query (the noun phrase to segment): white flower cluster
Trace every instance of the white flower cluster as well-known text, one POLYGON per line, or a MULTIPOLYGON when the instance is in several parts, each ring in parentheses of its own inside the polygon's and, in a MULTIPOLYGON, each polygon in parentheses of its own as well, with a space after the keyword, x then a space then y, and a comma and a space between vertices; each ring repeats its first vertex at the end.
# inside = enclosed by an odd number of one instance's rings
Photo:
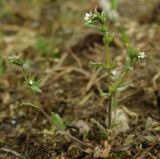
POLYGON ((91 19, 92 15, 93 14, 87 13, 86 12, 84 19, 85 21, 89 21, 91 19))
POLYGON ((8 59, 11 60, 16 60, 20 58, 20 56, 18 55, 12 55, 14 56, 9 56, 8 59))
POLYGON ((96 16, 96 14, 93 14, 91 11, 90 13, 86 13, 84 18, 85 22, 89 24, 92 23, 93 20, 96 16))
POLYGON ((30 80, 29 83, 32 87, 33 84, 33 80, 30 80))
POLYGON ((144 59, 147 55, 146 56, 145 52, 140 52, 138 55, 138 59, 144 59))
POLYGON ((94 13, 90 12, 91 13, 86 13, 84 19, 87 24, 89 24, 95 21, 99 20, 99 18, 97 14, 98 13, 94 13))

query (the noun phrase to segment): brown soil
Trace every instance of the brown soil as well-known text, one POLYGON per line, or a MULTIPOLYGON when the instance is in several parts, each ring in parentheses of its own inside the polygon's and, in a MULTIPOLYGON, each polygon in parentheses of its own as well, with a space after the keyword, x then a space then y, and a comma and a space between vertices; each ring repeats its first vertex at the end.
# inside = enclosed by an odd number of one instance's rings
MULTIPOLYGON (((107 100, 100 96, 100 90, 106 90, 107 86, 105 72, 102 70, 95 70, 89 66, 89 61, 103 61, 103 53, 102 36, 83 27, 83 16, 86 11, 94 8, 96 1, 91 5, 83 1, 76 2, 72 0, 61 1, 41 1, 31 0, 22 2, 14 1, 0 1, 0 6, 2 14, 0 10, 0 51, 4 59, 9 55, 20 53, 24 59, 30 59, 33 72, 37 73, 39 78, 45 81, 42 87, 43 92, 39 95, 34 95, 23 86, 23 76, 18 68, 6 64, 5 73, 1 75, 0 80, 0 159, 13 159, 17 158, 34 159, 92 159, 96 158, 117 159, 156 159, 160 158, 160 140, 159 129, 160 95, 160 43, 159 10, 160 2, 151 0, 146 2, 142 0, 136 0, 137 3, 131 1, 123 0, 120 4, 118 9, 120 14, 119 20, 127 30, 130 41, 138 48, 142 51, 146 52, 149 58, 141 64, 132 72, 126 80, 133 83, 132 87, 123 93, 120 99, 120 106, 124 106, 130 111, 129 116, 129 130, 116 136, 112 134, 106 136, 101 129, 94 124, 91 119, 95 120, 106 128, 105 122, 107 115, 106 109, 107 100), (84 145, 62 135, 56 135, 53 131, 50 122, 42 112, 30 107, 20 107, 21 103, 28 102, 41 106, 50 118, 51 112, 58 113, 63 119, 70 133, 84 143, 84 145), (43 53, 35 48, 36 41, 40 36, 50 41, 53 50, 59 48, 59 54, 56 58, 51 54, 43 53), (88 126, 90 130, 86 136, 81 133, 79 127, 77 126, 79 121, 83 121, 83 125, 88 126), (151 126, 146 130, 146 122, 150 117, 152 120, 151 126), (156 128, 153 126, 156 122, 156 128)), ((119 34, 111 45, 112 58, 117 59, 119 68, 123 64, 126 51, 120 40, 119 34)), ((115 30, 114 24, 112 24, 110 29, 115 30)))

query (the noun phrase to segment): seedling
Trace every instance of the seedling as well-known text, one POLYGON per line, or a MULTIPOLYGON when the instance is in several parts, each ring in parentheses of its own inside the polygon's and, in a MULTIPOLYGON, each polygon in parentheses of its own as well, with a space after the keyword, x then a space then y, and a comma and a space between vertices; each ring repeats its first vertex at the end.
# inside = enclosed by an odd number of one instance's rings
MULTIPOLYGON (((113 111, 116 111, 116 107, 118 106, 118 101, 117 99, 120 93, 121 92, 128 88, 129 84, 125 84, 124 81, 128 74, 129 73, 133 70, 133 62, 141 63, 142 58, 143 60, 146 56, 144 52, 139 53, 137 49, 131 46, 128 40, 128 38, 125 31, 122 27, 119 27, 118 30, 120 33, 123 41, 128 53, 126 57, 126 60, 122 70, 118 72, 115 71, 116 62, 115 60, 111 58, 110 45, 114 38, 115 34, 116 33, 110 32, 109 23, 108 17, 104 11, 103 10, 100 14, 96 9, 92 12, 88 13, 87 12, 84 19, 85 21, 85 26, 94 29, 99 32, 103 34, 103 41, 105 49, 105 63, 95 62, 96 61, 89 63, 96 68, 106 69, 107 73, 107 78, 106 82, 108 83, 108 91, 106 92, 101 92, 101 95, 107 97, 108 99, 107 105, 108 121, 108 125, 109 129, 111 127, 113 123, 112 121, 113 117, 112 118, 113 111)), ((115 8, 113 3, 112 7, 115 8)), ((114 3, 115 1, 112 2, 114 3)))

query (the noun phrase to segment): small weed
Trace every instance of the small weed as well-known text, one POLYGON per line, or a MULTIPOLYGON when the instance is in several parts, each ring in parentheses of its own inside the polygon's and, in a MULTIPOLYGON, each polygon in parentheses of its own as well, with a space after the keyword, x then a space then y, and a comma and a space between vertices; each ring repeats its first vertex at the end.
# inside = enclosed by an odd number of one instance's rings
MULTIPOLYGON (((105 61, 104 63, 96 62, 90 62, 90 64, 96 68, 106 69, 107 73, 107 78, 106 82, 108 83, 108 92, 102 92, 101 95, 107 97, 108 99, 108 107, 107 105, 108 113, 108 127, 110 128, 113 123, 112 120, 112 112, 117 110, 115 109, 118 105, 118 103, 117 99, 120 93, 125 90, 129 87, 129 84, 124 83, 124 80, 133 69, 133 62, 135 62, 140 63, 146 56, 144 52, 140 52, 129 43, 128 38, 125 31, 122 27, 118 27, 118 31, 120 32, 122 39, 123 42, 126 47, 128 53, 126 57, 126 60, 124 64, 123 68, 120 72, 116 72, 114 73, 116 62, 115 60, 111 58, 110 45, 113 40, 114 40, 115 34, 115 33, 110 31, 109 24, 109 19, 106 14, 103 10, 100 14, 96 9, 92 12, 88 13, 87 12, 84 19, 85 21, 85 26, 94 29, 99 32, 103 34, 103 39, 105 50, 105 61)), ((113 1, 112 9, 116 8, 116 5, 114 0, 113 1)))
POLYGON ((42 92, 40 88, 41 84, 41 81, 36 79, 36 75, 31 72, 29 67, 29 63, 28 62, 24 62, 20 57, 21 56, 10 56, 9 58, 8 56, 8 60, 9 64, 13 64, 19 66, 22 70, 24 77, 24 84, 31 90, 35 93, 40 93, 42 92))

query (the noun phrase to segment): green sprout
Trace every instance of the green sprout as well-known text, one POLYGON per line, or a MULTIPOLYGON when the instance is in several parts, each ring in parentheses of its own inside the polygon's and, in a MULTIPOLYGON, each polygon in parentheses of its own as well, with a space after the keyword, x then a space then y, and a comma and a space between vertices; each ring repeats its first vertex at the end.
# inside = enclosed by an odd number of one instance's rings
MULTIPOLYGON (((107 73, 107 79, 108 87, 107 92, 101 92, 101 95, 107 97, 108 99, 107 105, 108 121, 108 127, 111 128, 113 123, 112 122, 112 114, 113 108, 115 112, 118 105, 118 101, 117 98, 122 91, 126 90, 129 86, 129 84, 124 83, 124 81, 130 71, 133 70, 133 62, 135 62, 140 63, 146 56, 144 52, 139 53, 137 49, 131 46, 128 40, 128 38, 124 28, 120 27, 118 27, 118 31, 120 32, 122 40, 126 48, 128 53, 126 59, 126 61, 123 68, 120 72, 118 72, 113 75, 115 65, 116 61, 115 60, 111 58, 110 45, 113 40, 114 40, 115 34, 112 32, 110 32, 109 25, 109 16, 108 18, 106 14, 103 10, 100 14, 96 9, 92 12, 88 13, 87 12, 84 19, 85 21, 85 26, 95 29, 97 31, 101 32, 103 35, 103 41, 105 49, 105 61, 104 63, 96 62, 90 62, 90 64, 97 68, 105 69, 107 73)), ((117 7, 117 2, 118 1, 114 0, 112 2, 112 9, 116 9, 117 7)))
POLYGON ((52 111, 51 119, 52 125, 53 125, 55 130, 57 131, 55 132, 59 132, 64 133, 66 128, 62 119, 59 115, 53 112, 52 111))

